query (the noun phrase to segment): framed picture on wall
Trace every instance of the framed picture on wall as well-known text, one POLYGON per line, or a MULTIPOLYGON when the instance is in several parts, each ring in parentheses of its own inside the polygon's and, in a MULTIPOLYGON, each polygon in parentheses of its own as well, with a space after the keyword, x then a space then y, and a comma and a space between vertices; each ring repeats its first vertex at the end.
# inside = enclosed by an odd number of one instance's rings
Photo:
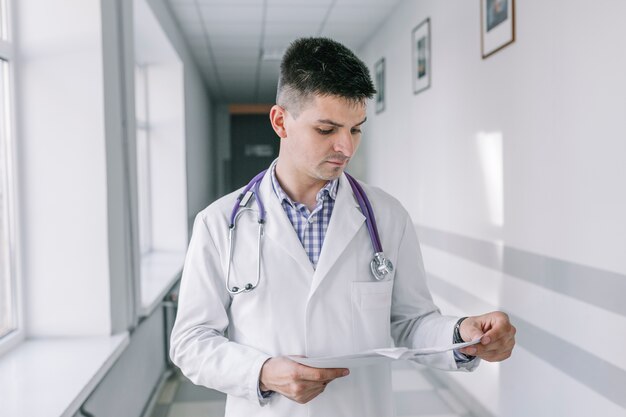
POLYGON ((414 95, 430 87, 431 83, 431 42, 430 19, 429 17, 413 29, 412 34, 412 69, 413 89, 414 95))
POLYGON ((385 59, 381 58, 375 65, 375 82, 376 94, 375 98, 376 104, 376 113, 382 112, 385 108, 385 59))
POLYGON ((481 14, 481 44, 482 58, 484 59, 499 51, 515 41, 515 0, 480 0, 481 14))

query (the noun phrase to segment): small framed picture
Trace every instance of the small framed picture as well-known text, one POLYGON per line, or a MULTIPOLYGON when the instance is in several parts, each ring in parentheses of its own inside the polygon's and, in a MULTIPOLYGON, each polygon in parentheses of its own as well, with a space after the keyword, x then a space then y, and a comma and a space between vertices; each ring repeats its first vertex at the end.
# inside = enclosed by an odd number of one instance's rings
POLYGON ((375 65, 375 82, 376 94, 375 98, 376 104, 376 113, 382 112, 385 108, 385 59, 381 58, 375 65))
POLYGON ((430 18, 426 19, 412 30, 412 67, 413 89, 415 95, 431 86, 431 41, 430 18))
POLYGON ((515 0, 480 0, 481 14, 481 42, 482 58, 484 59, 499 51, 515 41, 515 0))

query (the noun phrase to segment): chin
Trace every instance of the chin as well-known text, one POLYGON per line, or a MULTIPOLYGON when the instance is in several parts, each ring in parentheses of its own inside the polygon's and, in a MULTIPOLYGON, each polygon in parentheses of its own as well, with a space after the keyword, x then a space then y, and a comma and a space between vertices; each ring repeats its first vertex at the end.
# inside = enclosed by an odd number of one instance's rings
POLYGON ((329 172, 321 173, 320 178, 326 181, 332 181, 340 177, 343 173, 344 169, 340 167, 334 167, 336 168, 332 168, 329 172))

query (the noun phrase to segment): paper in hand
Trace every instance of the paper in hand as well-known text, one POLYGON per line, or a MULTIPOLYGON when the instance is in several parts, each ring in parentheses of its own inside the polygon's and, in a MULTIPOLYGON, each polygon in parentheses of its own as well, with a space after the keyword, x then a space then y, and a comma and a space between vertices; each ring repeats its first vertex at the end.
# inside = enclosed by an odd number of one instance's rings
POLYGON ((317 368, 352 368, 379 364, 396 360, 408 360, 415 359, 420 356, 434 354, 462 348, 476 344, 480 342, 479 338, 469 342, 453 344, 445 346, 415 349, 401 348, 386 348, 370 350, 356 354, 312 358, 289 356, 290 359, 304 365, 317 368))

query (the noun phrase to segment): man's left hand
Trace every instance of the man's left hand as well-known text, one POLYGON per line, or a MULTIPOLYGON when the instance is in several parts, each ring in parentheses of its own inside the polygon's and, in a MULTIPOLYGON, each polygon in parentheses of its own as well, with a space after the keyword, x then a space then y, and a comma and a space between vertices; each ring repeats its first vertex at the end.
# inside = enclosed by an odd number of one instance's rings
POLYGON ((510 322, 508 315, 502 312, 497 311, 478 316, 469 317, 462 322, 459 329, 461 337, 465 341, 469 341, 481 338, 480 343, 458 350, 467 355, 476 356, 490 362, 496 362, 504 360, 510 357, 515 343, 515 337, 516 329, 510 322))

